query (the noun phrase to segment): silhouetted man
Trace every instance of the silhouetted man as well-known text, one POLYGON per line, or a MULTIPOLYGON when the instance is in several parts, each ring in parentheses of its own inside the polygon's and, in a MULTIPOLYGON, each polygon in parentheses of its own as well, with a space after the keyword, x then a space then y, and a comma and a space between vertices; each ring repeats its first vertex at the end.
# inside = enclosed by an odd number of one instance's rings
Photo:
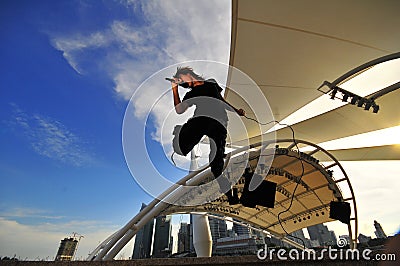
MULTIPOLYGON (((216 179, 222 174, 224 165, 225 148, 227 133, 227 125, 228 119, 226 110, 234 111, 241 116, 245 115, 244 109, 237 109, 228 103, 221 95, 222 89, 214 79, 205 79, 194 72, 192 68, 188 67, 178 67, 173 82, 171 80, 175 109, 176 113, 181 114, 185 112, 190 106, 195 105, 196 107, 193 117, 188 120, 184 125, 175 127, 174 133, 173 146, 175 152, 181 155, 186 156, 201 140, 204 135, 208 136, 210 140, 210 155, 209 155, 211 171, 216 179), (178 91, 178 85, 191 89, 185 95, 181 101, 178 91)), ((231 192, 226 196, 231 197, 231 192)))

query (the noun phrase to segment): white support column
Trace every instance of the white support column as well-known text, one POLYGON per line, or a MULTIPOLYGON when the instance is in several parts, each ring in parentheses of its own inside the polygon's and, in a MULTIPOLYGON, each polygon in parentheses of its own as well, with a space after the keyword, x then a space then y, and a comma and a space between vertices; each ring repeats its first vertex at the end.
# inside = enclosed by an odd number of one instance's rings
POLYGON ((192 214, 193 238, 193 245, 195 249, 198 258, 199 257, 211 257, 212 251, 212 243, 211 234, 210 230, 208 217, 204 214, 192 214))
MULTIPOLYGON (((212 241, 211 234, 208 217, 204 214, 190 214, 192 215, 193 239, 193 245, 197 255, 197 257, 211 257, 212 251, 212 241)), ((190 171, 195 171, 198 167, 196 155, 195 148, 191 152, 191 158, 190 171)))

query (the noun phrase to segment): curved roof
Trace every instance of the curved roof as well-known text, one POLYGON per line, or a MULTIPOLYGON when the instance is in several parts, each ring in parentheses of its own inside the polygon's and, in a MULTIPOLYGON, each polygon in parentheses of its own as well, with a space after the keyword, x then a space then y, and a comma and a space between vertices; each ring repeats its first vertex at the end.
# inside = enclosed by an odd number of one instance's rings
MULTIPOLYGON (((371 60, 400 51, 400 37, 397 33, 400 19, 396 11, 400 9, 400 2, 396 1, 320 1, 314 0, 292 1, 274 1, 270 0, 254 1, 232 0, 232 34, 230 64, 249 75, 264 93, 271 107, 275 119, 280 121, 322 95, 317 89, 325 80, 332 81, 348 71, 371 60)), ((316 143, 399 125, 400 121, 400 108, 396 106, 400 99, 400 90, 386 95, 378 100, 381 110, 376 115, 350 105, 346 105, 294 125, 296 137, 316 143)), ((227 89, 225 95, 226 99, 235 106, 246 106, 231 90, 227 89)), ((230 72, 227 83, 229 88, 246 87, 246 84, 239 83, 234 72, 230 72)), ((250 136, 257 136, 259 132, 258 125, 252 122, 244 121, 250 136)), ((286 128, 277 131, 277 138, 290 137, 291 132, 286 128)), ((247 85, 249 91, 256 88, 247 85)))
MULTIPOLYGON (((198 190, 179 196, 178 204, 167 207, 161 214, 200 212, 207 212, 235 218, 246 222, 267 231, 276 236, 284 237, 288 233, 316 224, 333 221, 329 216, 330 206, 330 201, 350 201, 353 207, 353 195, 342 195, 342 190, 352 189, 345 173, 335 171, 334 175, 328 171, 332 167, 321 165, 313 156, 318 153, 330 156, 317 147, 312 156, 303 153, 300 158, 297 152, 290 149, 295 146, 291 140, 279 142, 280 148, 265 149, 259 148, 249 153, 250 166, 264 180, 277 183, 274 207, 269 208, 258 205, 254 207, 247 207, 241 204, 230 205, 225 195, 208 203, 197 205, 196 201, 201 201, 211 193, 219 193, 216 186, 208 188, 207 193, 198 193, 198 190), (265 171, 260 170, 260 164, 265 164, 263 157, 275 154, 270 168, 265 171), (337 181, 344 177, 348 181, 340 184, 337 181)), ((240 155, 230 159, 226 172, 233 182, 233 187, 238 189, 239 199, 243 194, 245 179, 242 175, 245 165, 239 165, 244 158, 240 155), (236 183, 234 175, 241 176, 236 183)), ((352 216, 355 220, 356 210, 352 209, 352 216)), ((297 139, 296 143, 303 143, 297 139)), ((205 182, 210 181, 206 177, 205 182)), ((258 196, 267 196, 263 194, 258 196)))

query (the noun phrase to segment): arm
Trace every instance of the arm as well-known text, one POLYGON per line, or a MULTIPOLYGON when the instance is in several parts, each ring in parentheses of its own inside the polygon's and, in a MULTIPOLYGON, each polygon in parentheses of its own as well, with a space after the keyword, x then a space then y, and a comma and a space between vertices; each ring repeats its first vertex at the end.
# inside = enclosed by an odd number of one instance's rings
POLYGON ((226 103, 229 106, 240 116, 245 116, 245 111, 242 109, 238 109, 233 106, 228 102, 221 96, 222 101, 226 103))
POLYGON ((174 82, 171 82, 172 87, 173 95, 175 110, 177 114, 181 114, 185 112, 187 110, 188 106, 186 103, 181 101, 178 90, 178 84, 174 82))

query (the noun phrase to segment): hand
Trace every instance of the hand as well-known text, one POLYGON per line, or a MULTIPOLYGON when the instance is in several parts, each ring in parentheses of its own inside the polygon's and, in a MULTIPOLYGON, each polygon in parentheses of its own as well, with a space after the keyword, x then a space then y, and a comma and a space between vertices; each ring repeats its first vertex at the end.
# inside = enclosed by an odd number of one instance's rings
POLYGON ((245 116, 245 111, 243 109, 239 109, 236 111, 239 116, 245 116))
POLYGON ((180 80, 179 79, 174 77, 172 82, 172 80, 171 79, 171 84, 174 89, 176 87, 177 89, 179 82, 180 84, 180 80))

